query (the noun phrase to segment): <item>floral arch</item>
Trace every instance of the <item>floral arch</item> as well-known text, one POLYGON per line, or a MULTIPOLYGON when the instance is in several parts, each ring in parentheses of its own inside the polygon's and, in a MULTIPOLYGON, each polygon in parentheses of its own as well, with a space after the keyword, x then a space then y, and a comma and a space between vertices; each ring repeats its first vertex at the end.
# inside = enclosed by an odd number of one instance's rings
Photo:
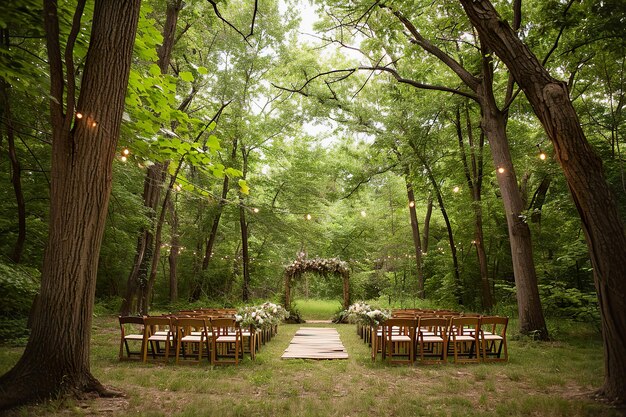
POLYGON ((302 256, 297 258, 294 262, 285 268, 285 307, 290 308, 290 301, 291 283, 293 279, 298 279, 304 272, 313 272, 325 276, 330 274, 340 276, 343 280, 343 305, 344 309, 348 308, 350 304, 349 279, 350 271, 347 263, 336 258, 328 259, 314 258, 316 259, 306 259, 302 256))

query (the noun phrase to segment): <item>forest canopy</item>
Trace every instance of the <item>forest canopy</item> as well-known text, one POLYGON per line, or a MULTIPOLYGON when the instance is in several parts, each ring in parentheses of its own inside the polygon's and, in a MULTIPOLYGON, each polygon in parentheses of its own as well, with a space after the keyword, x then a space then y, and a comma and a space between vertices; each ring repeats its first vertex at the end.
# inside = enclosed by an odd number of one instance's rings
MULTIPOLYGON (((27 335, 26 321, 41 278, 43 292, 61 263, 67 280, 73 267, 58 243, 74 239, 77 276, 91 316, 94 299, 107 309, 127 315, 192 305, 239 306, 262 300, 281 301, 286 267, 296 259, 340 259, 350 270, 350 300, 376 300, 403 308, 425 301, 442 307, 519 316, 521 332, 549 338, 543 315, 606 323, 609 304, 624 291, 616 286, 626 200, 624 156, 625 11, 620 2, 528 1, 492 5, 488 2, 402 2, 318 0, 309 3, 292 0, 144 1, 122 6, 107 2, 43 2, 23 0, 0 5, 0 152, 0 274, 4 335, 27 335), (110 41, 107 30, 119 37, 120 49, 112 53, 100 45, 110 41), (513 45, 524 59, 518 66, 501 45, 513 45), (579 157, 590 161, 587 168, 573 165, 579 157), (103 16, 112 16, 111 27, 102 27, 103 16)), ((299 292, 316 297, 342 299, 342 286, 311 278, 299 292)))

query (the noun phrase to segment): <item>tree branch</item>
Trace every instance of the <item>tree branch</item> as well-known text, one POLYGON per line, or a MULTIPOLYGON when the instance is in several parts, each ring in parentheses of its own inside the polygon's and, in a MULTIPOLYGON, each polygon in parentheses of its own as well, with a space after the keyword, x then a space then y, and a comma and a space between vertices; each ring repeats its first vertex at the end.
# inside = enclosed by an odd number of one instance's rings
POLYGON ((472 91, 476 91, 478 88, 480 83, 478 79, 470 73, 459 63, 450 56, 422 36, 412 22, 399 11, 393 9, 389 6, 381 5, 380 7, 387 9, 400 21, 413 37, 410 42, 415 43, 427 52, 434 56, 451 69, 472 91))
POLYGON ((71 30, 69 34, 64 54, 66 70, 67 70, 67 90, 66 117, 64 121, 64 130, 69 130, 73 116, 76 99, 76 86, 74 62, 73 55, 75 43, 80 30, 80 24, 86 1, 87 0, 79 0, 73 18, 71 30))
POLYGON ((249 38, 254 35, 254 30, 255 22, 258 10, 258 0, 255 0, 254 5, 252 20, 249 34, 245 35, 231 23, 222 16, 218 9, 217 4, 215 0, 207 0, 212 6, 217 17, 234 30, 244 39, 249 46, 253 45, 249 42, 249 38))
POLYGON ((64 115, 63 110, 64 82, 62 61, 59 37, 60 33, 57 10, 57 4, 56 0, 44 1, 44 25, 46 36, 46 42, 48 57, 48 61, 50 68, 50 105, 51 117, 54 122, 52 124, 54 132, 52 137, 60 137, 60 133, 58 130, 62 129, 64 115))

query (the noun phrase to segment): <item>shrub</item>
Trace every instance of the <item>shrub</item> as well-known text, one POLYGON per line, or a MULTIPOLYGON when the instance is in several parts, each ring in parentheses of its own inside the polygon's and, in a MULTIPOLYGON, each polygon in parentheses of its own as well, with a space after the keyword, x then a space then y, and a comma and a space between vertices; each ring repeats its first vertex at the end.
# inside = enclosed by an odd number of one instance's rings
POLYGON ((40 276, 37 270, 6 264, 0 262, 0 318, 0 343, 20 343, 28 336, 27 322, 33 301, 39 289, 39 281, 36 277, 40 276))

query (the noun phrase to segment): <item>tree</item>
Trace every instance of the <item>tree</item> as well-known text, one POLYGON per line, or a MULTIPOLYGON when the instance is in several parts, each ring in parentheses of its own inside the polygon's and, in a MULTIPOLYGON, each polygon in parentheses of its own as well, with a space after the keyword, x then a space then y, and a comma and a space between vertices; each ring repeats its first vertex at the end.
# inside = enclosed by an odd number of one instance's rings
POLYGON ((481 41, 505 63, 524 92, 554 146, 555 155, 565 175, 571 195, 579 212, 590 254, 601 314, 605 356, 605 381, 600 393, 609 399, 624 403, 626 399, 626 287, 623 280, 626 275, 626 235, 623 221, 612 193, 605 179, 601 161, 587 140, 569 96, 567 85, 551 76, 544 66, 501 17, 488 0, 460 0, 470 21, 478 31, 481 41))
POLYGON ((95 4, 89 47, 85 60, 78 101, 74 57, 74 48, 85 4, 84 0, 78 2, 63 54, 56 1, 44 1, 44 19, 51 81, 50 106, 53 143, 52 150, 51 203, 48 241, 44 258, 40 296, 34 308, 31 335, 23 355, 15 366, 0 378, 0 409, 60 395, 76 395, 86 392, 109 393, 90 372, 90 338, 98 259, 111 189, 112 164, 119 134, 141 0, 122 1, 98 0, 95 4))

